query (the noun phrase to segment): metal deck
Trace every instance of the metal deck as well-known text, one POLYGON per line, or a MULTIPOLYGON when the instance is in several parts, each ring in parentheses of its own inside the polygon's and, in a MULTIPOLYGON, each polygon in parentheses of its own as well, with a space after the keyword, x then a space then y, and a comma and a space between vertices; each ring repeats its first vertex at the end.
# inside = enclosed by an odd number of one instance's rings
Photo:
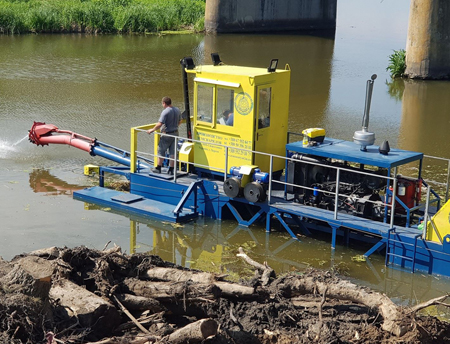
POLYGON ((175 208, 174 205, 169 204, 155 200, 147 199, 141 196, 134 195, 101 187, 92 187, 74 192, 73 197, 76 199, 91 203, 99 204, 99 205, 112 208, 116 210, 128 212, 142 216, 151 217, 170 222, 185 222, 197 217, 197 214, 191 209, 187 208, 183 208, 182 213, 178 214, 174 212, 175 208))

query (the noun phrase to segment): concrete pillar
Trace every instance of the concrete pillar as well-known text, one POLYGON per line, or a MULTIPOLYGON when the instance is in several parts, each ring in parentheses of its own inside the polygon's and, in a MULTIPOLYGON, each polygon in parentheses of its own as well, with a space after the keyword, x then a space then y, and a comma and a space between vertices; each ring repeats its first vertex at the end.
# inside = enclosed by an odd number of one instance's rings
POLYGON ((208 33, 256 32, 290 31, 311 30, 335 30, 336 24, 337 0, 206 0, 205 21, 205 28, 208 33))
POLYGON ((405 73, 409 78, 432 79, 446 79, 450 77, 450 0, 411 0, 409 24, 408 34, 406 48, 406 69, 405 73))

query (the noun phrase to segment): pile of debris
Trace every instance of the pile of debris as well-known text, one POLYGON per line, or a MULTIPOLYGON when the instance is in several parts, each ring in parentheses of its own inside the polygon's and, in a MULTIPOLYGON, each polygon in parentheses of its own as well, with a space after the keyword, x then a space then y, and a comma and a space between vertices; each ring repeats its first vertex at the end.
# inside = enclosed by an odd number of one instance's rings
POLYGON ((117 343, 247 343, 388 343, 398 342, 419 343, 450 342, 450 325, 433 317, 418 317, 417 311, 432 304, 442 303, 446 296, 433 300, 410 309, 399 308, 386 296, 354 284, 326 271, 309 270, 276 278, 272 269, 266 265, 255 262, 240 249, 238 255, 256 269, 255 277, 250 281, 235 283, 226 281, 227 276, 191 270, 163 261, 159 257, 144 254, 126 255, 117 247, 101 251, 80 247, 71 249, 52 247, 16 257, 10 262, 0 259, 0 343, 94 343, 98 344, 117 343))

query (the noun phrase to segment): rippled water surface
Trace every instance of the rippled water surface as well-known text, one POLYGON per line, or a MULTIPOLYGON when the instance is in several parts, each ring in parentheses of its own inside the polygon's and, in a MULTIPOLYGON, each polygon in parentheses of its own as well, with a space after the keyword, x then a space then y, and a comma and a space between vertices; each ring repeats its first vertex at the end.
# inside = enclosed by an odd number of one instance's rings
MULTIPOLYGON (((339 247, 333 252, 328 238, 292 240, 285 232, 266 234, 263 228, 253 227, 249 229, 237 227, 235 222, 202 220, 180 227, 117 213, 71 199, 73 191, 97 183, 97 178, 83 176, 84 164, 109 164, 106 160, 66 146, 35 147, 24 138, 35 120, 49 123, 129 150, 129 127, 155 122, 161 110, 160 98, 170 95, 177 106, 183 107, 180 58, 191 55, 197 64, 209 63, 210 52, 218 52, 226 64, 267 67, 271 58, 279 58, 279 67, 289 63, 292 70, 289 130, 298 132, 309 127, 326 127, 327 136, 351 140, 354 131, 361 128, 366 80, 376 73, 369 128, 376 134, 378 144, 386 138, 392 147, 420 151, 430 155, 450 158, 446 140, 450 127, 449 82, 391 81, 386 69, 391 52, 405 47, 409 9, 409 0, 381 1, 339 0, 338 23, 335 38, 293 34, 279 35, 246 35, 114 36, 46 35, 0 36, 0 200, 1 222, 0 255, 7 260, 22 252, 49 246, 85 246, 101 249, 110 241, 121 246, 128 252, 150 252, 183 265, 215 271, 225 271, 235 275, 246 272, 246 268, 235 256, 238 247, 242 246, 258 261, 267 261, 279 272, 301 270, 309 266, 335 269, 365 284, 387 293, 399 303, 412 304, 450 291, 449 279, 384 268, 384 256, 373 255, 368 262, 358 262, 356 258, 364 252, 360 247, 339 247)), ((425 170, 432 178, 445 179, 444 166, 436 167, 425 165, 425 170)), ((141 149, 150 149, 152 142, 150 137, 141 149)), ((438 316, 444 310, 432 309, 438 316)))

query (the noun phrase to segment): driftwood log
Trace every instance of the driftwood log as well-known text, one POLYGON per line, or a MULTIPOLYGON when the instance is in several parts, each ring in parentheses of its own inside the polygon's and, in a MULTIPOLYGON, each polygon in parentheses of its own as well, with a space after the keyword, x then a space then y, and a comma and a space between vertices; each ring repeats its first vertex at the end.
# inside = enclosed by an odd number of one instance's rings
POLYGON ((105 336, 121 323, 119 313, 112 303, 76 284, 66 279, 62 279, 53 283, 49 293, 49 297, 54 306, 56 311, 60 317, 67 319, 75 318, 79 321, 80 325, 84 327, 95 328, 100 334, 105 336))
POLYGON ((287 298, 295 297, 299 295, 312 294, 318 293, 322 295, 326 293, 326 297, 338 300, 347 300, 361 304, 378 311, 382 316, 384 320, 382 326, 383 329, 397 336, 401 336, 406 332, 408 328, 401 325, 402 315, 397 306, 385 295, 362 288, 348 281, 339 279, 332 279, 325 281, 320 281, 311 276, 305 276, 300 279, 293 277, 288 277, 281 284, 277 285, 277 290, 281 291, 287 298))
POLYGON ((202 298, 211 300, 219 296, 243 298, 248 298, 257 297, 254 291, 254 288, 233 283, 223 282, 219 281, 211 283, 202 283, 174 282, 170 281, 162 282, 152 282, 144 281, 134 278, 129 278, 124 280, 123 285, 127 287, 128 291, 135 295, 158 300, 162 302, 178 298, 190 298, 194 299, 198 298, 202 298))
POLYGON ((116 296, 121 303, 128 309, 132 311, 148 311, 152 313, 157 313, 165 310, 165 307, 157 300, 153 298, 147 297, 128 294, 117 294, 116 296))
POLYGON ((168 268, 156 267, 146 271, 142 276, 142 278, 153 280, 167 281, 178 282, 185 282, 190 281, 194 283, 202 283, 200 284, 211 283, 216 280, 214 274, 203 272, 199 272, 183 270, 172 268, 168 268))
POLYGON ((215 336, 219 327, 216 321, 212 319, 202 319, 192 323, 174 332, 168 336, 168 341, 173 344, 194 343, 198 343, 202 341, 211 336, 215 336))

